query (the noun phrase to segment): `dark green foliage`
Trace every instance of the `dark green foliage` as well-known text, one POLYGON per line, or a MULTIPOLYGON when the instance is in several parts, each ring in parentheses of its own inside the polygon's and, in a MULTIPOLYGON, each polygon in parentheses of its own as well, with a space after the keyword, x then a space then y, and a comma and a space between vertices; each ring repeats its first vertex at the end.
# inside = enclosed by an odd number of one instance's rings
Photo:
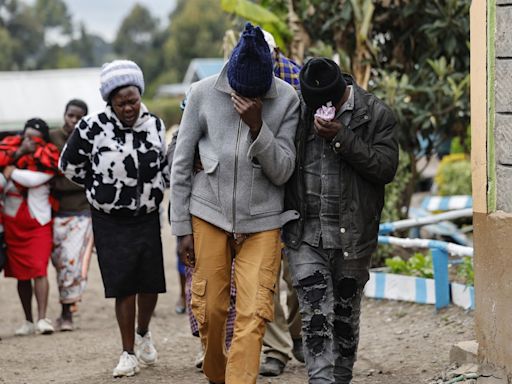
POLYGON ((385 265, 389 268, 391 273, 427 278, 433 278, 433 270, 432 257, 430 253, 426 255, 419 252, 415 252, 409 259, 405 260, 399 256, 396 256, 385 260, 385 265))
POLYGON ((179 124, 182 114, 180 107, 181 102, 181 98, 164 98, 160 99, 156 99, 150 100, 145 99, 144 102, 150 112, 156 115, 162 119, 166 127, 169 128, 176 124, 179 124))
POLYGON ((78 31, 73 30, 71 17, 65 3, 61 0, 37 0, 31 6, 19 0, 1 0, 0 5, 0 65, 0 70, 16 70, 61 68, 95 66, 100 65, 111 50, 101 38, 89 34, 83 25, 79 25, 78 31), (58 43, 49 39, 48 34, 59 39, 58 43))
POLYGON ((474 275, 473 258, 468 256, 469 257, 464 257, 462 264, 458 265, 457 272, 457 276, 467 285, 474 285, 474 275))
MULTIPOLYGON (((349 0, 330 2, 319 0, 292 0, 293 7, 308 35, 301 38, 305 43, 309 40, 309 55, 339 55, 341 66, 354 75, 358 83, 372 91, 385 101, 394 111, 399 124, 399 137, 401 145, 408 160, 411 176, 404 192, 402 205, 408 206, 410 197, 420 177, 416 169, 416 163, 419 156, 431 156, 436 151, 436 143, 458 136, 460 142, 466 143, 469 123, 469 16, 470 0, 425 1, 421 0, 349 0), (428 142, 427 148, 420 148, 419 136, 428 142)), ((279 13, 287 8, 288 0, 261 0, 261 4, 279 13)))
POLYGON ((164 61, 165 69, 175 71, 179 80, 182 79, 189 64, 190 60, 200 57, 206 58, 211 57, 223 57, 222 43, 224 34, 229 27, 229 20, 226 14, 222 12, 220 5, 217 1, 205 0, 179 0, 176 10, 170 16, 171 21, 167 31, 168 36, 163 45, 164 61))

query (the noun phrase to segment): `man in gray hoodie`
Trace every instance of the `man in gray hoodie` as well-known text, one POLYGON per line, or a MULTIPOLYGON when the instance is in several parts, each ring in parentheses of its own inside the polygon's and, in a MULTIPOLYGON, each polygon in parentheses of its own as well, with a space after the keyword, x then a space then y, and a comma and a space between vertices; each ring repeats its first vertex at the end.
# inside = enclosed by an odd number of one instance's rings
POLYGON ((248 23, 228 63, 219 75, 208 78, 195 84, 189 96, 178 136, 171 177, 171 224, 173 232, 178 238, 178 251, 183 261, 194 266, 191 307, 198 323, 205 354, 203 369, 211 383, 247 384, 256 383, 265 322, 273 319, 273 296, 281 254, 280 229, 284 223, 299 216, 296 211, 284 211, 284 185, 293 173, 295 162, 294 138, 298 120, 299 100, 292 86, 273 76, 272 60, 261 30, 248 23), (235 260, 234 278, 237 290, 236 317, 234 335, 230 350, 226 353, 224 328, 229 302, 229 289, 231 273, 231 259, 235 260), (193 174, 194 153, 197 147, 204 170, 193 174))

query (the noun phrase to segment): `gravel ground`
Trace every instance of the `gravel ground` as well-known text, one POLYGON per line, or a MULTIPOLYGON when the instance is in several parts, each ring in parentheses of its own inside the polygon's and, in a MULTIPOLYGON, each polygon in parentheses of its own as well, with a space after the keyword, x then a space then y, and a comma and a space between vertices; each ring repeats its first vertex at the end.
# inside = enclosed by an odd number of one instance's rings
MULTIPOLYGON (((175 267, 174 244, 166 227, 164 231, 164 243, 166 251, 166 273, 169 292, 161 296, 151 328, 161 357, 156 366, 144 369, 135 377, 127 379, 113 379, 110 374, 119 356, 120 340, 115 320, 113 301, 104 299, 102 286, 96 259, 92 260, 88 287, 75 319, 77 328, 74 332, 58 333, 48 336, 39 335, 21 338, 13 336, 14 330, 23 320, 22 310, 17 297, 15 280, 0 278, 0 383, 19 384, 66 383, 111 383, 115 382, 144 383, 206 383, 204 376, 192 365, 199 348, 198 338, 191 337, 186 316, 174 314, 174 306, 178 293, 177 273, 175 267)), ((365 299, 363 303, 359 357, 355 370, 354 384, 378 384, 424 383, 444 370, 449 366, 448 356, 451 345, 459 341, 474 339, 473 314, 454 306, 436 313, 433 306, 408 303, 365 299)), ((281 377, 272 379, 260 377, 257 383, 296 384, 307 383, 306 371, 300 363, 292 360, 281 377)), ((49 265, 50 293, 49 317, 54 319, 60 314, 53 267, 49 265)))

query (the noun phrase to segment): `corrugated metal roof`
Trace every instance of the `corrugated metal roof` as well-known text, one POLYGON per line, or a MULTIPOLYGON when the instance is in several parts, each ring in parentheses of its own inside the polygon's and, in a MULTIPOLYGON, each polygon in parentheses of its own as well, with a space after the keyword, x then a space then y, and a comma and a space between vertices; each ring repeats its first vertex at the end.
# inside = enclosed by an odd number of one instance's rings
POLYGON ((199 58, 191 60, 182 83, 170 84, 166 84, 159 87, 157 91, 157 96, 163 96, 172 97, 185 95, 186 92, 192 83, 213 75, 220 73, 225 62, 223 58, 199 58))
POLYGON ((103 109, 105 104, 99 92, 99 78, 100 68, 83 68, 78 69, 44 70, 40 71, 0 72, 0 129, 21 129, 20 125, 29 118, 36 117, 42 118, 50 124, 61 126, 63 118, 64 108, 69 99, 78 98, 84 100, 88 105, 90 112, 103 109))
POLYGON ((225 61, 221 58, 198 58, 191 61, 184 77, 183 83, 191 85, 191 83, 219 73, 221 71, 225 61))

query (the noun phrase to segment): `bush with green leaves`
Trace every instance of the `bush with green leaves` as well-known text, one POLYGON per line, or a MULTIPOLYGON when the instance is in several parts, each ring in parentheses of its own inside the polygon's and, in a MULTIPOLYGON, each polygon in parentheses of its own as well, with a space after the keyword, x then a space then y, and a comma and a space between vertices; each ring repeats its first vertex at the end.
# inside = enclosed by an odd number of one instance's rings
POLYGON ((464 257, 462 264, 459 265, 457 269, 457 276, 467 285, 474 285, 474 277, 473 258, 468 256, 469 257, 464 257))
POLYGON ((164 122, 167 129, 176 124, 179 124, 181 119, 182 113, 180 106, 182 99, 180 98, 158 98, 160 99, 144 100, 144 102, 150 112, 156 115, 161 118, 164 122))
POLYGON ((436 174, 435 181, 437 188, 437 193, 442 196, 465 195, 471 195, 472 190, 471 179, 471 165, 470 161, 465 154, 458 153, 460 154, 453 154, 443 157, 436 174))
POLYGON ((426 278, 433 278, 433 270, 432 257, 430 253, 426 255, 417 251, 416 253, 409 258, 410 259, 405 260, 399 256, 397 256, 385 260, 385 265, 389 268, 391 273, 426 278))
MULTIPOLYGON (((385 198, 384 205, 381 217, 381 222, 391 222, 403 219, 407 217, 408 206, 404 206, 405 197, 404 196, 408 194, 409 182, 412 176, 410 170, 409 157, 401 148, 400 151, 399 164, 394 181, 385 186, 385 198)), ((394 250, 392 246, 379 244, 375 254, 372 258, 372 267, 379 267, 384 265, 384 260, 392 256, 394 250)))

